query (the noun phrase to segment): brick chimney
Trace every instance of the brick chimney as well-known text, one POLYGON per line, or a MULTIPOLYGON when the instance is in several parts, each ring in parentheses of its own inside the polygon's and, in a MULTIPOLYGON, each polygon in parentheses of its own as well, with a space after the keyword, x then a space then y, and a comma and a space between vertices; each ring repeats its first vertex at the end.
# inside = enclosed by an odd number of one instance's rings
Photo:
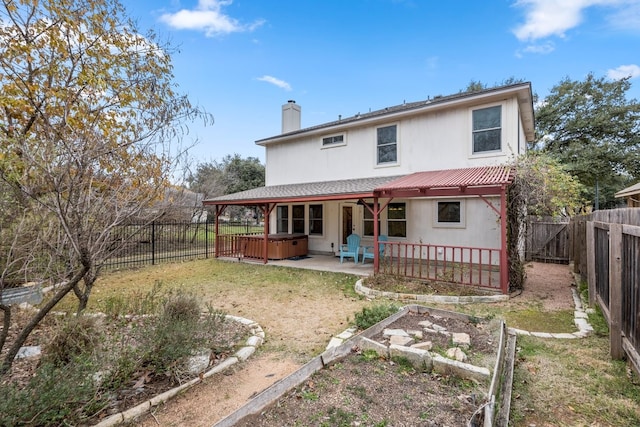
POLYGON ((296 104, 294 100, 290 100, 282 106, 282 134, 298 130, 300 130, 301 126, 301 107, 296 104))

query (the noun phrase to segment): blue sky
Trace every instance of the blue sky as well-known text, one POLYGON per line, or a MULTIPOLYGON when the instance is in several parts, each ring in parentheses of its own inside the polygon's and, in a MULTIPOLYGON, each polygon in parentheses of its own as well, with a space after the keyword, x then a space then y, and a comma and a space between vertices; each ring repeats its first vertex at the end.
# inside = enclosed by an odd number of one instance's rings
POLYGON ((227 154, 264 158, 263 148, 254 144, 256 140, 277 135, 281 130, 281 106, 291 98, 301 105, 303 128, 368 111, 435 96, 457 93, 475 80, 492 86, 512 77, 532 82, 533 91, 543 99, 561 79, 583 80, 590 71, 597 77, 617 78, 632 76, 629 98, 640 99, 640 0, 485 0, 481 1, 379 0, 122 0, 130 16, 137 21, 141 30, 152 29, 179 50, 172 55, 176 82, 183 93, 214 116, 215 124, 205 127, 192 123, 187 141, 198 140, 190 155, 197 162, 219 160, 227 154))

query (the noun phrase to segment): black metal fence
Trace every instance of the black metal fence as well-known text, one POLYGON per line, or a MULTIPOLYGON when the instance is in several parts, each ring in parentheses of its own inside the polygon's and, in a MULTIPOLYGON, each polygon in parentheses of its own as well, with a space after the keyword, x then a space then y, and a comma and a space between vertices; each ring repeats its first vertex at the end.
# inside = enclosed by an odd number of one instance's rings
MULTIPOLYGON (((165 262, 173 262, 207 258, 215 256, 215 228, 213 223, 201 222, 151 222, 153 223, 123 225, 115 229, 112 235, 112 247, 116 254, 104 263, 103 268, 108 269, 119 269, 153 265, 165 262)), ((219 227, 219 234, 247 234, 262 231, 262 227, 254 221, 222 222, 219 227)))

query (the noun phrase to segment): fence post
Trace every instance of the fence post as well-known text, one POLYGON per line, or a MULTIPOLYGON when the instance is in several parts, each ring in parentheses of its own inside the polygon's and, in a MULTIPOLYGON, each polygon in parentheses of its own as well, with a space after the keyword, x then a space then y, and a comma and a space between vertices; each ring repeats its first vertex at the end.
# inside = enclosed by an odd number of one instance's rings
POLYGON ((155 251, 156 253, 155 245, 156 241, 155 234, 155 226, 156 222, 154 220, 151 224, 151 236, 152 256, 152 260, 151 264, 155 266, 155 251))
POLYGON ((205 259, 208 259, 209 251, 209 242, 208 221, 209 220, 205 221, 205 259))
POLYGON ((622 224, 611 223, 609 231, 609 252, 610 256, 609 263, 609 301, 610 323, 610 348, 611 358, 615 360, 623 359, 625 355, 622 343, 622 333, 621 329, 622 321, 622 268, 621 264, 622 246, 622 224))
POLYGON ((586 221, 586 249, 587 255, 586 259, 587 267, 587 274, 589 305, 594 307, 596 302, 596 290, 595 247, 595 238, 594 221, 586 221))

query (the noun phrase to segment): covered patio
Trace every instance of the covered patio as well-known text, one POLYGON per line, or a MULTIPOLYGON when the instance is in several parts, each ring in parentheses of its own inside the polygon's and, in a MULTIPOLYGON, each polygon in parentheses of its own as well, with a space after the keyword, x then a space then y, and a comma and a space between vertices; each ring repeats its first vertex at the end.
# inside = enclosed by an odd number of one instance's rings
POLYGON ((343 267, 353 274, 367 275, 373 273, 383 273, 427 280, 438 280, 496 290, 506 295, 509 288, 506 219, 506 196, 508 185, 513 181, 513 170, 504 166, 483 167, 419 172, 403 176, 383 177, 263 187, 205 200, 203 204, 214 208, 216 223, 216 236, 215 251, 216 257, 229 257, 243 260, 247 254, 246 236, 218 234, 220 217, 227 206, 251 206, 260 210, 264 219, 263 233, 251 237, 262 243, 259 262, 288 265, 300 268, 310 268, 329 271, 339 271, 343 267), (340 264, 339 259, 325 254, 323 263, 312 252, 309 260, 297 256, 290 259, 270 260, 268 254, 270 234, 270 216, 277 204, 290 203, 333 201, 340 200, 356 201, 370 211, 374 219, 373 247, 384 244, 382 257, 375 250, 373 262, 366 264, 347 262, 340 264), (494 211, 499 221, 500 248, 464 247, 404 241, 378 242, 380 213, 395 199, 422 199, 444 197, 477 197, 494 211), (493 203, 497 196, 500 200, 499 207, 493 203))

